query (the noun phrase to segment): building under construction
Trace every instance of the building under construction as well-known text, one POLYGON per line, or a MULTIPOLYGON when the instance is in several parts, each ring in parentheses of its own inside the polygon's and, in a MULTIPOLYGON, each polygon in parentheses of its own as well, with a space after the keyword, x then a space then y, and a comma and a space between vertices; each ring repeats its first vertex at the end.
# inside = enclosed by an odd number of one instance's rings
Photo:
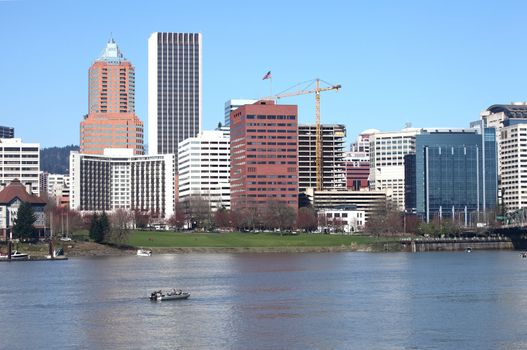
MULTIPOLYGON (((321 124, 321 143, 322 189, 346 189, 346 184, 344 151, 346 131, 345 126, 341 124, 321 124)), ((303 124, 298 126, 298 151, 299 191, 304 193, 307 188, 317 188, 316 141, 316 124, 303 124)))

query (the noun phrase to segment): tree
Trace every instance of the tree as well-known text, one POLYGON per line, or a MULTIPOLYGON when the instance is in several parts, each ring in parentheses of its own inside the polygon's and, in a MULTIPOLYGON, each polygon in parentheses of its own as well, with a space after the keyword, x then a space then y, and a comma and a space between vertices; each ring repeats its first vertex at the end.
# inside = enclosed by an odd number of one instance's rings
POLYGON ((312 207, 302 207, 298 209, 297 223, 297 227, 305 231, 305 232, 309 232, 316 231, 318 227, 317 217, 316 213, 312 207))
POLYGON ((138 228, 143 229, 147 227, 149 223, 150 219, 150 217, 147 212, 143 211, 139 209, 135 209, 133 212, 134 220, 135 227, 138 228))
POLYGON ((105 211, 103 211, 99 220, 100 222, 101 231, 103 236, 103 240, 108 240, 111 230, 109 219, 105 211))
POLYGON ((396 203, 389 200, 387 200, 384 206, 377 208, 369 218, 366 224, 366 230, 369 232, 378 236, 382 234, 387 234, 391 235, 399 233, 404 230, 403 225, 403 218, 402 213, 398 209, 396 203))
POLYGON ((126 241, 128 237, 130 230, 130 225, 134 218, 134 214, 127 210, 119 208, 111 215, 111 233, 109 239, 110 240, 115 243, 122 243, 126 241))
POLYGON ((237 229, 244 230, 254 230, 262 225, 262 217, 259 211, 254 207, 244 208, 240 209, 233 213, 233 217, 236 217, 233 223, 237 229))
POLYGON ((35 237, 36 232, 34 226, 33 226, 36 220, 36 217, 33 209, 30 203, 25 202, 21 202, 17 212, 17 217, 14 221, 13 232, 15 237, 22 239, 25 238, 31 238, 35 237))
POLYGON ((104 234, 102 230, 102 228, 100 224, 100 218, 98 214, 94 213, 91 218, 91 222, 89 230, 89 237, 93 240, 98 243, 101 243, 104 239, 104 234))
POLYGON ((295 214, 295 210, 290 206, 282 202, 278 201, 270 201, 267 206, 264 210, 264 220, 263 225, 268 228, 284 230, 293 228, 296 220, 295 214))
POLYGON ((214 217, 214 223, 216 227, 221 228, 230 228, 231 226, 230 214, 229 210, 228 210, 223 207, 221 207, 215 212, 214 217))
POLYGON ((212 218, 211 205, 210 201, 203 197, 199 196, 190 196, 188 204, 188 211, 192 226, 197 228, 206 229, 211 229, 213 225, 212 218))
POLYGON ((186 221, 186 217, 184 208, 181 202, 177 202, 179 203, 176 203, 175 212, 176 213, 172 214, 168 220, 168 224, 172 227, 173 227, 177 230, 181 230, 184 226, 186 221))

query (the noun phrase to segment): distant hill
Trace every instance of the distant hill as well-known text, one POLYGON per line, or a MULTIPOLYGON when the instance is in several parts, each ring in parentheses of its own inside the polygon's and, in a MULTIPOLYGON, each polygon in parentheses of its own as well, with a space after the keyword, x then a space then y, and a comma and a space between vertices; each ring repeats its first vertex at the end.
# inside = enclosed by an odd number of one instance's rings
POLYGON ((56 174, 69 174, 69 157, 70 151, 79 151, 79 146, 73 145, 68 145, 70 146, 44 148, 40 150, 40 170, 46 172, 56 174))

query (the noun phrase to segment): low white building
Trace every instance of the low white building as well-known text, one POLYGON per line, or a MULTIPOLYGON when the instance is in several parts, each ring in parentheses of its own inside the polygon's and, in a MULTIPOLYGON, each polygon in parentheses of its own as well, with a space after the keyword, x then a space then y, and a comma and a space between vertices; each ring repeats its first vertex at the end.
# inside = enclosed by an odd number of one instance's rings
POLYGON ((350 206, 343 206, 339 208, 319 210, 318 212, 319 220, 319 230, 323 232, 327 231, 330 233, 337 233, 340 231, 346 233, 360 232, 363 231, 365 223, 365 211, 356 209, 356 207, 350 206))
POLYGON ((151 155, 133 155, 133 149, 105 149, 104 155, 95 155, 81 154, 75 151, 70 153, 70 208, 82 211, 112 211, 120 208, 130 210, 138 210, 151 213, 155 217, 168 219, 175 211, 175 154, 151 155))
POLYGON ((200 197, 209 202, 210 206, 213 211, 221 207, 230 208, 230 140, 229 131, 226 127, 219 130, 209 131, 203 131, 195 137, 189 138, 179 143, 178 162, 179 178, 178 176, 179 190, 178 197, 180 201, 184 201, 191 197, 200 197))
POLYGON ((23 143, 20 138, 2 138, 0 141, 0 185, 7 185, 16 178, 24 185, 31 184, 31 193, 40 193, 39 177, 40 167, 40 144, 36 143, 23 143))

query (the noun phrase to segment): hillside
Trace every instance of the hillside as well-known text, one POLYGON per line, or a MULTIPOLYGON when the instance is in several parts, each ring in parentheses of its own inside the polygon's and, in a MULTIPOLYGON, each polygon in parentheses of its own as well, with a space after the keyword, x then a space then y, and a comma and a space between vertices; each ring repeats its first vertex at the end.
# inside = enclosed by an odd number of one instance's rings
POLYGON ((40 150, 40 169, 45 172, 56 174, 69 174, 69 157, 70 151, 78 151, 80 146, 72 145, 68 145, 70 146, 44 148, 40 150))

